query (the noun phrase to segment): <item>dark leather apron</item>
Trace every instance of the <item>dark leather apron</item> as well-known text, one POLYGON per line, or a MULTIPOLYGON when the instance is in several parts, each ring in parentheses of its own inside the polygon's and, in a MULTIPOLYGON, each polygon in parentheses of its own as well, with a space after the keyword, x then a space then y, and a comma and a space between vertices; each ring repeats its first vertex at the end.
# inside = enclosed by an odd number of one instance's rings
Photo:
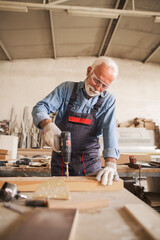
MULTIPOLYGON (((81 176, 98 171, 101 167, 101 164, 99 154, 99 148, 100 148, 97 137, 97 130, 96 113, 101 105, 103 100, 103 99, 100 95, 97 102, 94 106, 90 114, 73 112, 72 109, 73 104, 76 99, 76 94, 78 83, 75 83, 67 110, 58 126, 61 131, 67 131, 71 132, 71 146, 72 148, 71 161, 69 165, 69 176, 81 176)), ((51 172, 52 176, 64 176, 66 167, 64 163, 62 154, 53 151, 52 154, 51 168, 51 172)))

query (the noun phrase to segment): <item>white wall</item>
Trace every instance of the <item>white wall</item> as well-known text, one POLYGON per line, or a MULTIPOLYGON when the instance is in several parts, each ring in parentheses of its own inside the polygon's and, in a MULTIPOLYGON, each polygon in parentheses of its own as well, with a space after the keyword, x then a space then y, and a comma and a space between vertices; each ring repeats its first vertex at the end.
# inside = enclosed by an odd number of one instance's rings
MULTIPOLYGON (((95 59, 95 57, 79 57, 73 58, 45 59, 19 60, 11 62, 7 61, 0 61, 0 120, 6 119, 10 119, 11 108, 14 107, 19 120, 23 111, 25 106, 29 106, 29 112, 31 112, 33 106, 55 88, 59 84, 64 81, 80 81, 85 78, 87 66, 91 64, 95 59)), ((115 59, 115 60, 119 66, 119 76, 115 83, 110 87, 110 91, 114 94, 117 99, 117 121, 120 122, 131 120, 136 117, 142 117, 152 119, 160 126, 160 66, 152 64, 145 64, 135 61, 131 61, 119 59, 115 59)))

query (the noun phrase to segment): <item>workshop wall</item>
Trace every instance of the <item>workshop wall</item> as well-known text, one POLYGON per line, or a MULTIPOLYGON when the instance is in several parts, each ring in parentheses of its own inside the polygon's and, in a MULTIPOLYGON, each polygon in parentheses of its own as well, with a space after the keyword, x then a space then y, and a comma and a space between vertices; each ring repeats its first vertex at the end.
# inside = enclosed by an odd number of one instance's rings
MULTIPOLYGON (((0 61, 0 120, 9 119, 11 112, 11 108, 14 107, 17 117, 17 121, 20 122, 24 107, 29 106, 29 113, 30 121, 32 121, 30 113, 36 102, 44 97, 56 87, 56 86, 64 81, 81 81, 85 79, 87 66, 91 64, 94 61, 95 57, 79 57, 75 58, 44 59, 18 60, 12 62, 6 61, 0 61)), ((110 88, 110 90, 115 96, 117 100, 117 123, 131 120, 136 117, 142 117, 152 119, 160 126, 160 66, 148 63, 144 64, 139 62, 119 59, 115 59, 115 60, 119 66, 119 74, 118 78, 110 88)))

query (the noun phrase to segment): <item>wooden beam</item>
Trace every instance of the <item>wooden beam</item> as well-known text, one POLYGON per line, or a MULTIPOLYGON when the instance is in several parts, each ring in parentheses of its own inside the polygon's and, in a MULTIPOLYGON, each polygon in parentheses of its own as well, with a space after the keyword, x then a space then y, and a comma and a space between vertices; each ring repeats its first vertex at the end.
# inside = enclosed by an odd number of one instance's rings
POLYGON ((58 1, 50 2, 49 5, 54 5, 58 4, 69 1, 67 0, 56 0, 58 1))
POLYGON ((135 4, 134 0, 132 0, 132 9, 135 10, 135 4))
MULTIPOLYGON (((110 18, 109 23, 107 27, 107 30, 106 31, 101 45, 98 53, 98 57, 102 55, 102 52, 105 44, 108 37, 108 35, 110 31, 113 21, 113 19, 111 19, 110 18)), ((120 0, 117 0, 115 7, 115 9, 117 9, 119 4, 120 0)))
POLYGON ((29 8, 27 9, 42 10, 64 10, 62 11, 70 10, 74 10, 87 11, 85 12, 89 11, 97 13, 97 12, 105 14, 117 14, 123 16, 142 17, 151 17, 160 16, 160 12, 147 11, 143 11, 135 10, 137 11, 129 10, 118 9, 100 8, 91 7, 77 6, 61 5, 55 4, 57 5, 45 4, 37 3, 21 2, 5 1, 0 1, 0 10, 1 8, 1 7, 6 6, 9 8, 11 6, 23 6, 29 8))
MULTIPOLYGON (((78 192, 97 191, 118 191, 123 190, 123 180, 121 179, 120 178, 119 182, 112 182, 114 183, 110 186, 105 186, 101 185, 101 183, 96 180, 95 177, 72 177, 72 176, 68 178, 64 177, 53 177, 55 178, 62 179, 68 187, 71 192, 78 192)), ((1 178, 0 181, 0 187, 2 187, 2 186, 6 181, 13 184, 16 184, 19 191, 26 191, 32 192, 30 191, 35 191, 40 184, 51 179, 51 177, 9 177, 7 178, 1 178)))
MULTIPOLYGON (((114 36, 117 30, 120 23, 120 21, 122 17, 123 16, 119 16, 119 19, 117 21, 115 27, 114 25, 114 29, 110 37, 110 39, 109 39, 105 49, 104 55, 107 55, 108 53, 108 51, 114 36)), ((126 0, 124 4, 123 9, 125 8, 128 2, 128 0, 126 0)))
POLYGON ((56 59, 56 50, 55 39, 54 26, 53 19, 52 13, 53 15, 53 13, 50 9, 49 13, 50 17, 51 31, 52 39, 53 53, 53 58, 56 59))
POLYGON ((24 6, 16 6, 12 5, 10 6, 3 4, 5 5, 1 5, 0 8, 1 11, 7 11, 18 12, 22 12, 27 13, 28 12, 28 8, 24 6))

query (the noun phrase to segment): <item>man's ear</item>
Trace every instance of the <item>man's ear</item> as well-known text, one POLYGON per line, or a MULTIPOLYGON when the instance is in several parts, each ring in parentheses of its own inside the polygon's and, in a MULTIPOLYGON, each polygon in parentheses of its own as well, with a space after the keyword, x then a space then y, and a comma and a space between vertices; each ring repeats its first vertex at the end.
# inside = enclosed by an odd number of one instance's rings
POLYGON ((86 75, 87 77, 92 70, 92 67, 90 65, 87 69, 86 75))

